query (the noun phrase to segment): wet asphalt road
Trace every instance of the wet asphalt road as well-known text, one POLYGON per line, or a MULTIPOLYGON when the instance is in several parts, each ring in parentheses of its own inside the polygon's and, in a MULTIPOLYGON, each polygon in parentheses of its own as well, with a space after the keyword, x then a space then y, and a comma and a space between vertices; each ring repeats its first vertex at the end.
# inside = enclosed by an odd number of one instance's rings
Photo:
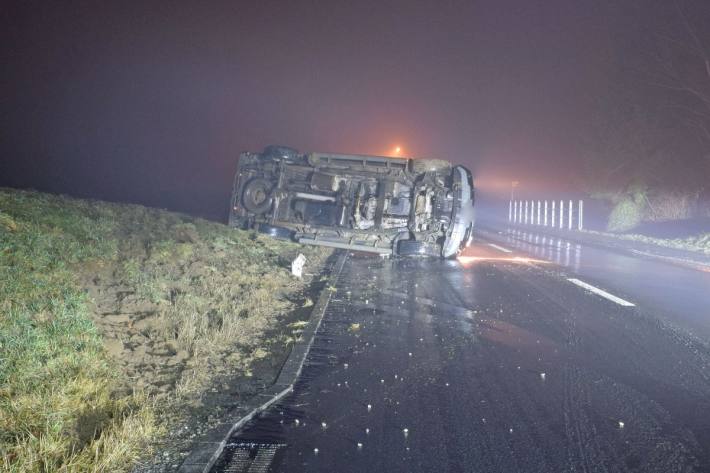
POLYGON ((481 239, 462 261, 392 260, 353 256, 346 263, 294 393, 233 437, 214 471, 331 472, 647 472, 710 471, 710 350, 705 340, 686 331, 708 306, 693 309, 699 312, 672 325, 666 305, 639 299, 609 284, 604 288, 637 304, 626 308, 568 282, 580 268, 562 261, 531 262, 515 258, 531 254, 501 251, 487 244, 494 241, 481 239))
POLYGON ((501 227, 485 233, 487 238, 509 248, 519 250, 528 255, 562 266, 569 272, 624 294, 648 308, 653 308, 656 314, 666 322, 684 329, 706 340, 710 340, 710 268, 704 271, 647 257, 642 253, 634 254, 581 244, 562 238, 549 236, 529 228, 509 228, 501 227))

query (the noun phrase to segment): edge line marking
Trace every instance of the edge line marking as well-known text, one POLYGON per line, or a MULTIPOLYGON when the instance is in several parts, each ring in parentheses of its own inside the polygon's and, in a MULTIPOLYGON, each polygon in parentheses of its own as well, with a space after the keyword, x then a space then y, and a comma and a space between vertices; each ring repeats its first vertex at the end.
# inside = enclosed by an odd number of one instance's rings
POLYGON ((512 250, 510 250, 501 246, 491 243, 490 243, 487 245, 502 252, 508 253, 512 253, 512 250))
POLYGON ((591 292, 609 300, 618 304, 622 306, 629 307, 635 307, 635 304, 624 299, 618 297, 594 286, 578 279, 574 278, 567 278, 568 281, 591 292))

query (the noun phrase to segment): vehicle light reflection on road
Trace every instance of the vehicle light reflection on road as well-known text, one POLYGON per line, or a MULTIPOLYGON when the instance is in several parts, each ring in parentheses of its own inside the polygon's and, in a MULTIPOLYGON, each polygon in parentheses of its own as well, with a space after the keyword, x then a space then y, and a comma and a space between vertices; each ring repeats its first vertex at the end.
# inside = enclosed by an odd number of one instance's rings
POLYGON ((512 257, 500 257, 478 256, 458 256, 457 261, 464 267, 469 267, 478 262, 485 261, 516 263, 526 264, 535 263, 550 263, 546 261, 532 258, 516 256, 512 257))

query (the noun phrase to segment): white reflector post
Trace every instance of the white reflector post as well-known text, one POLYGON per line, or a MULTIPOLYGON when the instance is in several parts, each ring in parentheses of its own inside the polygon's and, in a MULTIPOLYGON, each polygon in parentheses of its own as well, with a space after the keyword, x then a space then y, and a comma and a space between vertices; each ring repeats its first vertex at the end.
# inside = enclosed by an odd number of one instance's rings
POLYGON ((569 201, 568 220, 568 229, 572 231, 573 225, 573 201, 571 200, 569 201))
POLYGON ((548 224, 548 202, 546 199, 544 202, 544 226, 547 226, 548 224))
POLYGON ((521 223, 521 213, 522 213, 521 209, 521 205, 520 201, 516 201, 516 210, 517 214, 516 221, 518 224, 521 223))
POLYGON ((578 229, 579 231, 583 230, 583 220, 584 202, 583 200, 579 200, 578 205, 578 229))
POLYGON ((560 216, 559 221, 559 228, 562 229, 564 228, 564 201, 560 200, 559 205, 560 216))
POLYGON ((541 201, 538 200, 537 203, 537 225, 540 225, 541 223, 541 201))
POLYGON ((553 199, 553 201, 551 201, 551 225, 554 229, 555 226, 556 218, 556 211, 555 207, 556 203, 553 199))
POLYGON ((508 221, 511 222, 512 222, 512 216, 513 202, 511 199, 509 202, 509 203, 508 221))

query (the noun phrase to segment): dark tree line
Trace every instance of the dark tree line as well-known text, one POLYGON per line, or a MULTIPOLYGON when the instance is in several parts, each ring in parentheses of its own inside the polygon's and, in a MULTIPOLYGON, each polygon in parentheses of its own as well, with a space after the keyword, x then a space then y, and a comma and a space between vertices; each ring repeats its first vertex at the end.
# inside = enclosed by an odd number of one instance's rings
POLYGON ((678 205, 687 206, 686 212, 704 212, 710 197, 710 52, 710 1, 695 1, 627 4, 617 10, 619 25, 609 58, 615 72, 609 81, 606 95, 598 99, 596 110, 582 139, 582 147, 588 158, 584 184, 590 193, 614 202, 632 197, 644 204, 648 215, 664 213, 656 207, 678 205), (656 8, 655 23, 636 18, 650 18, 646 8, 656 8), (674 199, 678 201, 674 204, 667 201, 674 199))

